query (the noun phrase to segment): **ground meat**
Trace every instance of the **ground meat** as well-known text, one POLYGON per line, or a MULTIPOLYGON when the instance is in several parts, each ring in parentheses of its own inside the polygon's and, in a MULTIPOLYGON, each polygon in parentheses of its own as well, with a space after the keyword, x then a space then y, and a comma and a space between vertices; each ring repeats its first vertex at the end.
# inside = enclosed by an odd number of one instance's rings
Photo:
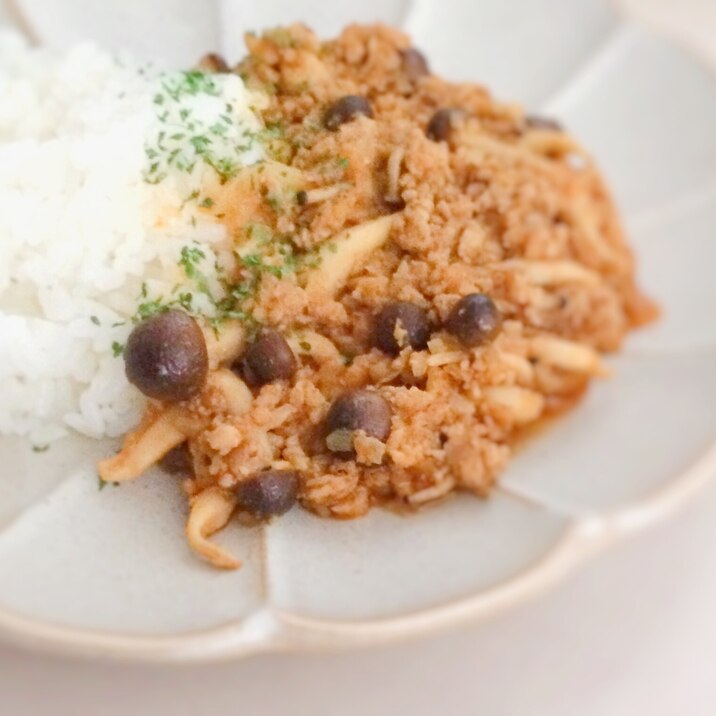
POLYGON ((495 101, 483 86, 447 83, 424 68, 417 75, 403 61, 412 46, 405 35, 383 26, 350 26, 335 40, 323 43, 302 25, 247 39, 250 54, 236 69, 249 86, 269 91, 271 101, 263 112, 266 124, 280 129, 273 152, 304 177, 299 196, 276 210, 272 227, 290 239, 299 252, 309 252, 345 229, 389 214, 395 216, 388 240, 357 266, 336 294, 313 295, 297 277, 265 276, 250 309, 265 323, 281 330, 298 353, 298 368, 280 380, 255 387, 251 407, 242 416, 207 407, 204 395, 187 405, 208 424, 191 441, 197 473, 193 490, 217 484, 228 489, 264 470, 290 470, 298 474, 300 503, 321 515, 345 518, 363 515, 372 504, 393 501, 416 505, 461 487, 485 496, 507 461, 515 434, 547 412, 575 401, 589 379, 602 371, 598 353, 617 350, 629 328, 653 316, 653 307, 633 285, 634 266, 615 208, 592 160, 557 124, 534 124, 519 107, 495 101), (349 457, 326 450, 324 423, 332 402, 345 392, 365 388, 379 392, 390 408, 390 429, 386 438, 357 433, 349 457), (425 312, 425 340, 397 342, 387 351, 376 347, 375 316, 394 302, 410 302, 425 312), (479 341, 460 341, 449 329, 451 312, 461 299, 472 294, 488 297, 495 324, 479 341), (444 137, 427 130, 437 111, 447 108, 458 117, 444 137), (325 126, 347 97, 371 109, 349 112, 325 126), (385 186, 398 194, 386 205, 385 186))

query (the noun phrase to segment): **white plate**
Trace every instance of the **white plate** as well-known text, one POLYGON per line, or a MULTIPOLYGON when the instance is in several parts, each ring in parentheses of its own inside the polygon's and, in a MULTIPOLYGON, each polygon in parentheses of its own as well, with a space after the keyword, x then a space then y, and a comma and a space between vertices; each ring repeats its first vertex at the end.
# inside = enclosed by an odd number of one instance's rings
POLYGON ((573 413, 527 444, 515 458, 493 498, 483 503, 465 495, 406 519, 380 510, 356 522, 324 521, 298 510, 268 527, 252 531, 234 526, 219 537, 245 561, 243 570, 230 574, 214 572, 189 555, 182 536, 185 506, 175 482, 157 474, 120 488, 98 491, 92 458, 112 447, 74 440, 38 456, 19 441, 0 440, 0 631, 7 638, 66 651, 149 660, 206 660, 276 649, 308 649, 372 643, 432 630, 489 614, 532 596, 591 553, 657 520, 697 492, 716 470, 716 323, 711 312, 716 303, 714 224, 716 217, 716 85, 712 76, 683 52, 618 18, 599 0, 532 0, 528 3, 400 0, 346 3, 297 0, 263 3, 229 0, 215 4, 170 0, 116 3, 20 1, 27 25, 41 38, 61 45, 89 33, 111 46, 129 45, 142 54, 158 52, 150 43, 162 38, 164 54, 174 63, 190 63, 203 49, 218 48, 235 57, 241 28, 306 18, 322 32, 333 32, 346 20, 380 18, 409 28, 438 71, 455 78, 480 78, 503 97, 520 99, 533 109, 557 113, 599 158, 623 208, 646 288, 665 305, 664 320, 634 337, 614 363, 615 378, 596 385, 573 413))

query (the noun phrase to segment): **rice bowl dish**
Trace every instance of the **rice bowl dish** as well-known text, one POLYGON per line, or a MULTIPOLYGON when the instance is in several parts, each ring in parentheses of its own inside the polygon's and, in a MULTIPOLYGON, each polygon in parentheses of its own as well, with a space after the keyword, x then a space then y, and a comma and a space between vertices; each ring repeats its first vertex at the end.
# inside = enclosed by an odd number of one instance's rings
POLYGON ((113 483, 133 479, 159 460, 178 476, 191 504, 186 532, 193 549, 218 567, 235 568, 239 562, 207 539, 237 512, 247 519, 267 519, 299 503, 321 516, 353 519, 377 504, 417 509, 462 488, 486 497, 523 429, 576 403, 592 378, 608 374, 601 355, 617 350, 628 330, 655 317, 655 307, 634 286, 634 264, 612 202, 591 157, 552 119, 530 116, 522 108, 496 101, 481 86, 451 84, 431 74, 426 60, 401 33, 382 27, 348 27, 337 40, 322 43, 307 29, 297 26, 247 38, 249 54, 235 69, 210 55, 193 71, 167 72, 83 46, 58 59, 6 35, 0 43, 0 84, 9 100, 0 111, 0 250, 4 251, 0 281, 0 384, 8 397, 0 411, 0 433, 25 435, 41 450, 70 429, 94 437, 127 435, 122 450, 99 465, 100 478, 113 483))

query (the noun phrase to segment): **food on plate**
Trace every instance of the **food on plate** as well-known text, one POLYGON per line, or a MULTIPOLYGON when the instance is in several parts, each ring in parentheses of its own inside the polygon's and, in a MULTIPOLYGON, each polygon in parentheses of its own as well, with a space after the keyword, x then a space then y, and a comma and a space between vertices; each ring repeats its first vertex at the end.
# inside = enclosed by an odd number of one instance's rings
POLYGON ((18 398, 0 408, 0 431, 54 437, 70 427, 95 437, 126 434, 121 449, 98 465, 101 480, 118 483, 138 478, 155 463, 181 480, 190 504, 186 532, 190 547, 217 567, 236 568, 240 562, 210 539, 237 511, 256 521, 284 514, 297 503, 323 517, 358 518, 375 505, 423 506, 460 489, 487 496, 523 429, 574 404, 592 378, 609 374, 602 355, 618 350, 627 332, 654 317, 656 308, 635 286, 633 257, 625 241, 615 206, 590 155, 555 121, 497 101, 480 85, 450 83, 431 73, 427 59, 399 32, 383 26, 349 26, 336 40, 322 41, 302 25, 247 36, 248 55, 235 66, 209 54, 190 72, 164 72, 81 47, 47 70, 46 57, 9 39, 0 44, 1 64, 34 70, 35 86, 2 69, 7 95, 24 100, 26 109, 0 118, 0 152, 16 162, 0 172, 0 201, 51 206, 47 219, 35 218, 39 233, 2 216, 8 236, 5 286, 0 294, 4 335, 16 338, 7 350, 17 369, 0 376, 4 389, 18 398), (59 354, 59 360, 23 365, 30 347, 59 354), (28 160, 50 166, 45 179, 25 166, 28 160))

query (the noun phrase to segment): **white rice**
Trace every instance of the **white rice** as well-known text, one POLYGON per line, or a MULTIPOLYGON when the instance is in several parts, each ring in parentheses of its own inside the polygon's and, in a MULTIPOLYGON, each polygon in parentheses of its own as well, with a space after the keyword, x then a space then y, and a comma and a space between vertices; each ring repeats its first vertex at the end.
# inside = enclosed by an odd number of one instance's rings
MULTIPOLYGON (((215 171, 194 154, 194 146, 186 142, 181 116, 191 115, 199 128, 209 126, 232 105, 232 122, 214 144, 216 154, 244 166, 262 159, 262 148, 258 140, 240 147, 241 132, 261 129, 254 107, 261 100, 234 75, 212 77, 214 92, 189 93, 174 102, 159 100, 158 95, 182 82, 183 74, 164 74, 126 59, 120 60, 90 45, 81 45, 63 55, 30 48, 17 34, 0 33, 0 230, 0 434, 28 435, 37 444, 46 443, 73 429, 94 437, 120 435, 135 424, 144 400, 124 377, 123 361, 113 355, 112 343, 125 343, 144 283, 150 296, 168 296, 181 276, 177 266, 182 247, 198 242, 205 248, 225 238, 225 229, 186 198, 199 193, 215 171), (171 150, 181 151, 192 169, 177 170, 168 159, 171 150), (163 145, 158 157, 151 149, 163 145)), ((203 269, 211 275, 214 260, 209 248, 203 269)))

